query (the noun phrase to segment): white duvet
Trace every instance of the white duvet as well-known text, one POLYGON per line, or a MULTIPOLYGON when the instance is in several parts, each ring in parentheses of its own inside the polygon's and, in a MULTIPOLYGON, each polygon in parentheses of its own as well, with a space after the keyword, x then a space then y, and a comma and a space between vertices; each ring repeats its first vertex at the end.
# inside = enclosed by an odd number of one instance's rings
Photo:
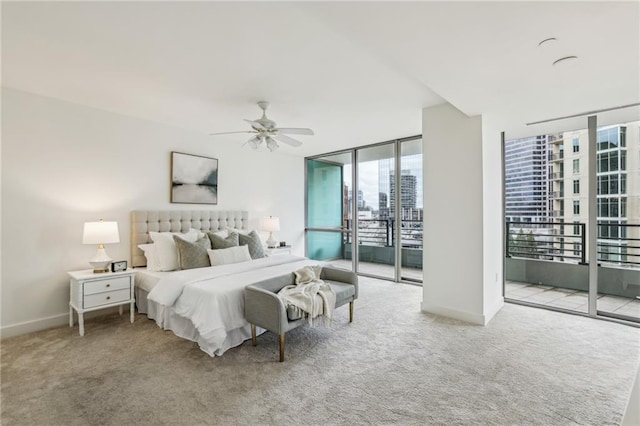
MULTIPOLYGON (((279 255, 245 262, 212 267, 178 271, 159 281, 148 295, 149 299, 163 306, 172 308, 175 313, 191 321, 198 332, 200 337, 206 344, 200 344, 201 348, 210 355, 221 355, 227 348, 225 342, 229 332, 248 326, 244 313, 244 288, 255 282, 289 273, 308 265, 318 264, 318 262, 292 255, 279 255)), ((164 328, 163 319, 159 316, 156 321, 160 327, 164 328)))

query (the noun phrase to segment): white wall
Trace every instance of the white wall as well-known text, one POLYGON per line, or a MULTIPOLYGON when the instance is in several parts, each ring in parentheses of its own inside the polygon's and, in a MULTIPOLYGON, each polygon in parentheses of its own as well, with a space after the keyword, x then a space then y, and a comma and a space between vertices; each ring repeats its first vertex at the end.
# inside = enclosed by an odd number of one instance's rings
POLYGON ((4 337, 66 323, 69 293, 67 271, 90 268, 87 261, 95 252, 95 247, 81 245, 83 222, 101 219, 118 221, 121 243, 107 246, 110 257, 119 260, 129 259, 129 219, 131 209, 206 209, 221 210, 238 209, 249 210, 252 228, 259 228, 259 218, 268 215, 280 216, 281 230, 275 237, 293 244, 296 254, 303 255, 304 199, 304 159, 282 153, 258 152, 225 141, 224 137, 213 138, 185 130, 9 89, 2 89, 2 217, 1 324, 4 337), (216 206, 171 204, 169 198, 171 150, 219 158, 219 201, 216 206))
POLYGON ((483 161, 486 167, 494 167, 496 147, 483 144, 482 117, 468 117, 449 104, 423 109, 424 195, 425 205, 424 276, 422 310, 428 312, 451 317, 478 324, 486 324, 502 305, 501 298, 501 259, 500 233, 494 234, 495 228, 500 222, 501 201, 499 158, 500 143, 497 144, 498 170, 483 169, 483 161))
POLYGON ((483 211, 483 315, 486 323, 504 306, 503 287, 504 256, 503 251, 504 232, 503 193, 503 167, 501 139, 501 127, 483 115, 482 122, 482 153, 483 211))

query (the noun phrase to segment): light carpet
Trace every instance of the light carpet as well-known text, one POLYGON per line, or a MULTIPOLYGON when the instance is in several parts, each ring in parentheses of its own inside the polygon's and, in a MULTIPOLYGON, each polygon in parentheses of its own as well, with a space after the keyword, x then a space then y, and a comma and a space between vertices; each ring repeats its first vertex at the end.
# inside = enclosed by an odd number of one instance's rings
POLYGON ((278 363, 278 338, 269 332, 259 336, 257 348, 247 342, 220 357, 210 358, 195 345, 161 329, 141 314, 133 325, 128 322, 128 316, 108 315, 86 322, 86 336, 78 337, 77 328, 62 327, 4 340, 1 345, 1 419, 3 425, 214 424, 226 425, 257 424, 380 424, 617 425, 621 420, 640 357, 640 329, 614 323, 509 304, 484 328, 419 312, 422 288, 361 277, 361 295, 356 304, 354 323, 348 324, 348 308, 337 308, 331 328, 301 326, 287 334, 286 362, 278 363))

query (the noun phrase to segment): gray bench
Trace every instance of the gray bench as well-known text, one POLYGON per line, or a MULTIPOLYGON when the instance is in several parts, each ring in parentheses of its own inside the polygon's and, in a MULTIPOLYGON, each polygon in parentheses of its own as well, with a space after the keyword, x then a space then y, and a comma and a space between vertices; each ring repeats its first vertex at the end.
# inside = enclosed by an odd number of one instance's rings
MULTIPOLYGON (((251 325, 252 343, 256 346, 256 326, 260 327, 279 335, 280 349, 280 362, 284 362, 285 338, 286 332, 306 323, 306 320, 297 316, 291 311, 287 312, 286 306, 276 293, 284 287, 295 283, 295 275, 291 273, 255 283, 246 287, 244 292, 245 302, 245 317, 251 325)), ((348 270, 331 267, 323 267, 320 278, 331 286, 336 294, 336 308, 348 303, 350 307, 350 322, 353 321, 354 302, 358 296, 358 278, 356 274, 348 270)))

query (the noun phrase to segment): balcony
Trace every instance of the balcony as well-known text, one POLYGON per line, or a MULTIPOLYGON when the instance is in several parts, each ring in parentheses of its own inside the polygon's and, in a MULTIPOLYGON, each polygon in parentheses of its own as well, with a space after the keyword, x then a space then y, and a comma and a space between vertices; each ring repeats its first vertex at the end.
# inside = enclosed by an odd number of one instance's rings
MULTIPOLYGON (((358 225, 359 242, 358 249, 360 262, 388 265, 395 265, 395 219, 358 219, 358 225)), ((401 240, 402 250, 401 257, 402 261, 401 266, 405 268, 417 269, 422 270, 423 222, 418 220, 401 220, 401 240)), ((351 233, 346 233, 343 243, 343 259, 351 259, 352 249, 351 233)), ((348 219, 346 228, 350 231, 352 226, 352 221, 348 219)))
POLYGON ((564 142, 563 138, 561 134, 557 135, 550 135, 548 141, 553 144, 560 144, 564 142))
POLYGON ((551 154, 549 160, 553 162, 558 161, 563 161, 564 159, 564 153, 565 152, 561 151, 558 153, 551 154))
MULTIPOLYGON (((358 272, 393 279, 395 275, 395 257, 397 249, 395 245, 395 219, 358 219, 358 226, 359 241, 358 248, 358 272)), ((422 282, 423 249, 423 222, 419 220, 401 220, 401 237, 401 279, 414 282, 422 282)), ((334 233, 321 236, 317 234, 311 238, 319 242, 312 244, 314 248, 309 248, 308 256, 313 259, 325 260, 337 265, 350 269, 352 264, 353 242, 351 238, 353 224, 351 220, 345 220, 342 235, 334 233)))
MULTIPOLYGON (((571 310, 584 313, 588 312, 588 259, 586 255, 586 224, 549 222, 535 224, 520 222, 507 222, 506 227, 506 273, 505 298, 518 301, 571 310), (553 235, 557 230, 567 228, 577 231, 574 235, 553 235)), ((597 305, 598 313, 633 321, 640 321, 640 229, 640 225, 608 224, 598 224, 597 260, 598 264, 598 294, 597 305)))
POLYGON ((562 172, 556 172, 551 174, 551 179, 553 180, 557 180, 564 179, 564 173, 562 172))

